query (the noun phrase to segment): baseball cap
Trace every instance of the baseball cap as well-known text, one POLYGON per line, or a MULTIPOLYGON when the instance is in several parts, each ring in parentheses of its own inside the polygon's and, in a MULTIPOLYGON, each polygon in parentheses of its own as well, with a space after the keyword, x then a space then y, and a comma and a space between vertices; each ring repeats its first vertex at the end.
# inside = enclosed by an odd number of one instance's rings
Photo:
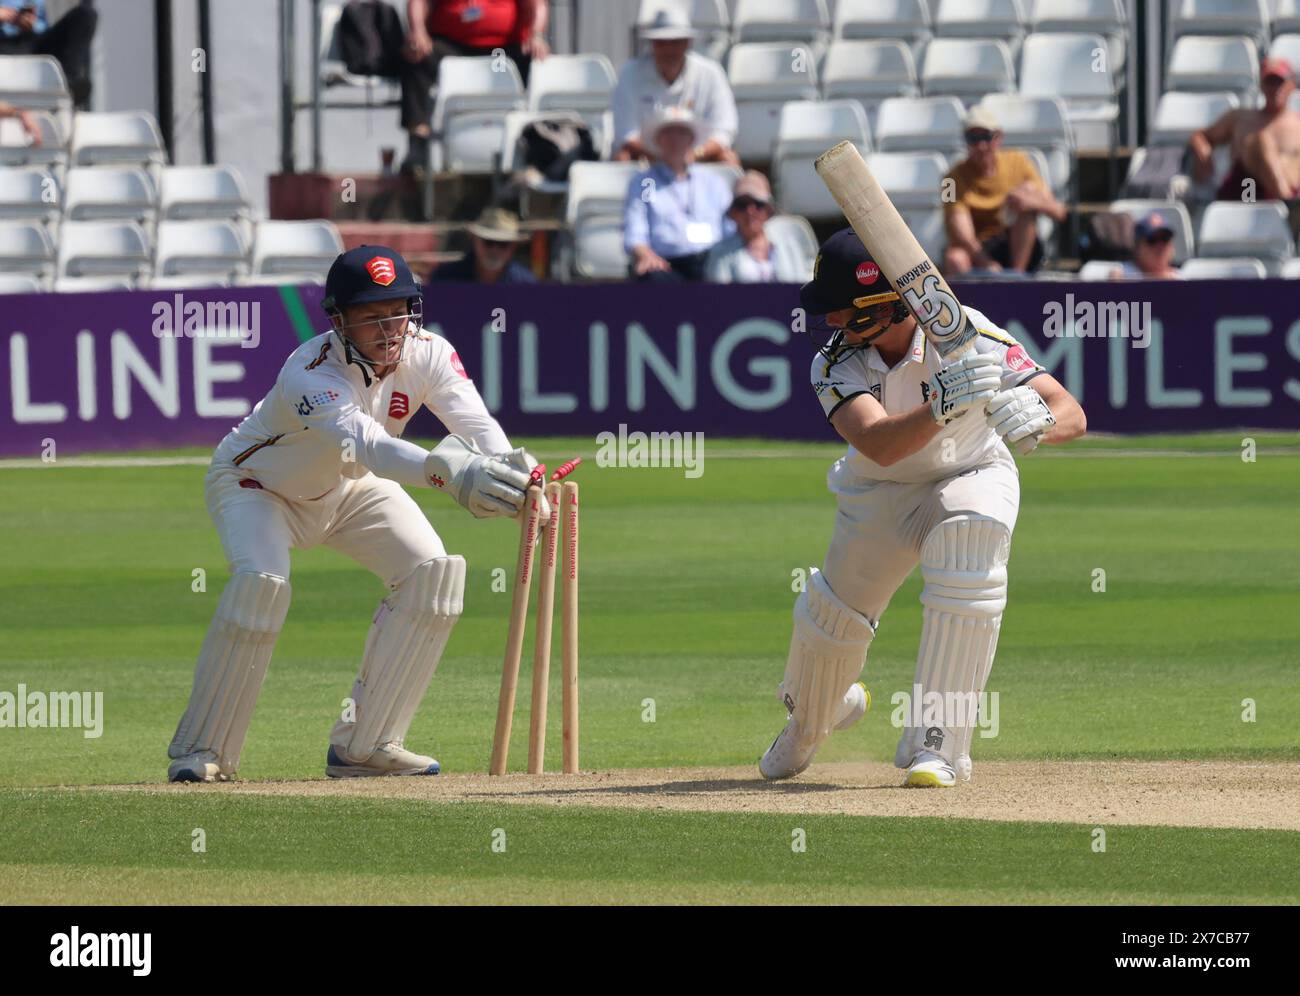
POLYGON ((322 307, 328 312, 358 304, 387 300, 420 297, 421 289, 404 258, 397 252, 389 247, 377 245, 363 245, 346 251, 339 255, 331 266, 327 276, 322 307))
POLYGON ((863 308, 900 298, 851 227, 832 234, 821 247, 815 262, 813 279, 800 288, 800 304, 809 315, 820 315, 850 307, 863 308))
POLYGON ((1135 234, 1138 239, 1145 239, 1154 234, 1162 232, 1174 235, 1174 230, 1166 221, 1163 215, 1158 212, 1152 212, 1139 219, 1135 226, 1135 234))
POLYGON ((1260 77, 1277 76, 1287 80, 1295 79, 1295 72, 1289 60, 1280 56, 1269 56, 1262 60, 1260 66, 1260 77))

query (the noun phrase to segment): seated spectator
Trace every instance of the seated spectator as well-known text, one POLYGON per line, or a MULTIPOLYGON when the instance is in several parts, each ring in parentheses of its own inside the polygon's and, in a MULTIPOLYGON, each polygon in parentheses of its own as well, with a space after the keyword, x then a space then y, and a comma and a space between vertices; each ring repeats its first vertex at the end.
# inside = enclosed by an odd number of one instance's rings
POLYGON ((693 35, 689 19, 677 9, 662 9, 640 34, 651 43, 651 53, 628 61, 622 68, 612 98, 614 122, 614 160, 654 159, 654 153, 639 129, 641 122, 661 108, 671 106, 686 109, 706 125, 704 133, 690 153, 691 162, 725 162, 739 167, 741 161, 731 148, 737 129, 737 113, 733 96, 723 68, 713 60, 689 51, 693 35))
POLYGON ((430 159, 429 150, 433 104, 431 89, 437 82, 439 61, 446 55, 489 56, 499 49, 515 63, 526 86, 532 58, 543 59, 550 53, 545 37, 548 15, 548 0, 407 0, 408 30, 401 76, 401 127, 409 133, 409 149, 402 170, 428 169, 430 159))
POLYGON ((459 260, 440 265, 430 276, 429 282, 509 283, 535 283, 536 279, 529 268, 513 259, 516 249, 528 239, 521 234, 517 217, 505 209, 490 207, 482 212, 476 221, 468 226, 472 241, 471 251, 459 260))
POLYGON ((797 283, 807 279, 803 264, 790 251, 788 247, 769 241, 765 231, 765 224, 776 212, 768 179, 762 173, 750 170, 737 182, 727 215, 736 225, 736 233, 720 241, 709 253, 706 264, 706 273, 708 281, 723 283, 767 283, 776 282, 797 283))
POLYGON ((1227 143, 1231 147, 1232 165, 1216 195, 1219 200, 1242 201, 1247 182, 1253 182, 1252 200, 1300 198, 1300 114, 1288 108, 1288 99, 1296 89, 1295 73, 1288 60, 1279 57, 1265 58, 1261 64, 1261 85, 1264 100, 1263 107, 1230 109, 1211 125, 1194 133, 1188 143, 1194 159, 1194 176, 1200 182, 1207 182, 1213 175, 1213 148, 1227 143))
POLYGON ((1025 153, 1015 150, 1001 150, 1002 134, 999 123, 991 111, 977 105, 967 114, 964 133, 969 156, 955 166, 944 179, 943 198, 948 245, 944 254, 944 271, 951 275, 961 275, 975 269, 994 272, 1006 270, 1022 273, 1034 270, 1042 263, 1043 251, 1035 228, 1040 214, 1046 214, 1059 224, 1067 218, 1066 207, 1054 197, 1025 153))
POLYGON ((1182 279, 1182 275, 1172 263, 1174 252, 1174 231, 1159 212, 1152 212, 1138 221, 1135 226, 1135 244, 1133 260, 1117 265, 1111 275, 1111 279, 1182 279))
POLYGON ((31 146, 40 147, 43 142, 41 128, 36 118, 29 112, 0 100, 0 119, 7 118, 14 118, 18 119, 24 131, 31 140, 31 146))
POLYGON ((684 108, 666 107, 650 118, 642 129, 659 161, 633 178, 626 197, 624 216, 624 246, 630 257, 629 274, 641 280, 675 281, 704 279, 708 251, 730 232, 731 223, 724 215, 732 200, 730 185, 721 177, 689 162, 690 150, 698 144, 705 126, 684 108))
POLYGON ((97 23, 97 12, 88 0, 83 0, 51 26, 47 22, 45 0, 0 0, 0 55, 31 54, 51 55, 61 64, 76 109, 88 109, 91 90, 90 65, 90 50, 97 23))

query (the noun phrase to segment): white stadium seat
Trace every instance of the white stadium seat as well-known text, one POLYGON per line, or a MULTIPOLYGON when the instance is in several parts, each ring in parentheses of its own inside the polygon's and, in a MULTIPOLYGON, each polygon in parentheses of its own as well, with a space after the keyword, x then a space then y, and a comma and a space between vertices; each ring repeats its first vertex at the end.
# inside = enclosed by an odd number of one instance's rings
POLYGON ((734 148, 742 161, 769 162, 782 108, 789 101, 819 99, 815 57, 807 46, 780 42, 741 44, 733 45, 728 58, 728 75, 736 102, 739 126, 734 148))
POLYGON ((1277 275, 1286 279, 1300 279, 1300 257, 1294 257, 1283 262, 1277 275))
POLYGON ((801 216, 790 214, 780 214, 769 219, 764 227, 765 234, 774 245, 781 245, 789 249, 791 254, 800 260, 805 281, 812 279, 813 268, 819 247, 814 231, 808 221, 801 216))
POLYGON ((898 39, 872 40, 836 40, 831 43, 823 62, 821 74, 823 95, 826 99, 846 98, 877 101, 892 96, 915 96, 919 94, 918 78, 914 57, 909 46, 898 39))
POLYGON ((778 41, 796 41, 814 44, 826 41, 831 25, 826 0, 736 0, 735 12, 732 20, 734 40, 739 43, 778 41))
MULTIPOLYGON (((325 96, 331 103, 364 106, 394 102, 400 97, 399 80, 373 75, 362 76, 347 71, 339 36, 338 27, 345 3, 340 2, 320 4, 320 49, 317 62, 322 87, 329 92, 325 96)), ((404 31, 406 28, 406 4, 396 4, 404 31)))
POLYGON ((870 151, 870 139, 865 112, 860 104, 851 100, 830 101, 794 101, 785 105, 781 114, 773 155, 772 176, 777 200, 783 210, 812 219, 828 219, 842 216, 842 211, 814 168, 815 158, 840 141, 851 141, 865 157, 870 151))
POLYGON ((0 119, 0 164, 15 166, 35 166, 46 167, 61 172, 67 165, 68 153, 63 133, 54 115, 47 112, 32 112, 41 132, 42 140, 40 145, 30 144, 30 139, 17 118, 0 119))
POLYGON ((234 282, 233 286, 288 286, 309 285, 324 286, 326 274, 317 272, 311 273, 251 274, 237 278, 234 282))
POLYGON ((626 276, 628 261, 622 245, 624 201, 633 178, 642 170, 640 164, 624 162, 577 162, 571 167, 565 219, 570 235, 572 250, 572 269, 575 275, 590 279, 621 279, 626 276))
POLYGON ((1294 243, 1285 206, 1280 202, 1271 201, 1252 203, 1217 201, 1209 205, 1202 216, 1197 237, 1198 256, 1223 258, 1245 256, 1260 258, 1272 269, 1280 269, 1280 262, 1294 255, 1294 243))
POLYGON ((319 272, 324 275, 334 260, 344 249, 337 229, 330 221, 261 221, 257 227, 253 249, 253 271, 258 274, 301 273, 319 272))
POLYGON ((857 39, 904 38, 916 44, 929 38, 932 30, 930 11, 925 0, 837 0, 834 19, 834 36, 843 39, 857 39))
POLYGON ((247 271, 247 249, 236 225, 228 220, 203 220, 161 221, 158 226, 155 259, 155 274, 162 277, 199 274, 220 275, 227 278, 247 271))
POLYGON ((1078 148, 1110 148, 1114 140, 1113 128, 1119 112, 1114 78, 1108 58, 1098 59, 1097 52, 1106 50, 1106 40, 1098 35, 1075 33, 1032 33, 1025 39, 1021 57, 1020 94, 1031 97, 1058 97, 1064 100, 1078 148))
POLYGON ((1300 63, 1300 33, 1287 33, 1278 35, 1269 43, 1267 51, 1270 57, 1279 57, 1287 59, 1294 67, 1300 63))
POLYGON ((552 55, 531 65, 528 92, 528 108, 535 111, 558 109, 562 110, 595 111, 608 109, 616 78, 615 71, 608 57, 602 54, 581 54, 577 55, 552 55))
POLYGON ((1000 39, 940 38, 933 39, 927 46, 922 60, 921 77, 922 92, 927 96, 946 95, 978 97, 991 93, 1008 93, 1015 90, 1015 74, 1010 51, 1006 43, 1000 39))
POLYGON ((239 218, 248 215, 249 203, 240 175, 233 167, 220 165, 206 166, 173 166, 162 169, 160 181, 159 214, 162 219, 177 220, 216 218, 221 219, 239 218))
POLYGON ((939 0, 933 21, 935 34, 939 37, 995 38, 1017 43, 1025 31, 1026 16, 1021 0, 939 0))
POLYGON ((1198 258, 1189 260, 1179 269, 1184 279, 1221 279, 1225 280, 1262 279, 1267 277, 1268 273, 1264 263, 1257 258, 1245 257, 1235 258, 1198 258))
POLYGON ((57 221, 60 213, 60 190, 56 178, 47 170, 38 168, 0 167, 0 220, 27 220, 38 221, 48 225, 57 221))
POLYGON ((508 58, 447 56, 439 61, 438 90, 433 117, 433 131, 441 137, 435 149, 435 169, 468 173, 491 173, 495 168, 495 158, 501 148, 504 113, 524 108, 525 96, 520 76, 514 63, 508 58))
POLYGON ((1170 37, 1175 38, 1188 35, 1248 36, 1261 45, 1268 39, 1270 19, 1266 0, 1182 0, 1176 7, 1170 23, 1170 37))
POLYGON ((53 291, 57 293, 103 293, 135 289, 137 285, 135 278, 121 276, 60 276, 54 282, 53 291))
POLYGON ((1272 29, 1274 36, 1289 33, 1300 33, 1300 0, 1274 0, 1274 8, 1271 21, 1272 29))
POLYGON ((904 221, 928 255, 933 260, 942 260, 947 238, 944 223, 944 213, 941 208, 900 211, 904 221))
POLYGON ((9 273, 0 273, 0 295, 32 293, 40 293, 46 290, 45 284, 36 276, 27 274, 9 273))
POLYGON ((43 224, 29 221, 0 222, 0 272, 33 274, 43 278, 51 276, 54 268, 55 253, 49 233, 43 224))
POLYGON ((1152 145, 1185 145, 1193 132, 1207 127, 1229 110, 1239 107, 1241 102, 1234 92, 1191 93, 1178 91, 1170 91, 1161 95, 1148 141, 1152 145))
POLYGON ((941 206, 942 183, 949 167, 943 156, 935 152, 915 152, 911 153, 876 153, 866 158, 868 166, 899 211, 914 208, 931 208, 941 206))
POLYGON ((1031 24, 1034 31, 1060 33, 1085 33, 1104 36, 1109 46, 1112 73, 1118 75, 1123 71, 1125 64, 1128 27, 1122 0, 1032 0, 1031 24))
MULTIPOLYGON (((584 118, 576 111, 553 110, 549 111, 511 111, 505 115, 502 139, 501 160, 503 171, 509 174, 518 174, 522 179, 524 185, 521 191, 520 215, 525 218, 530 216, 528 194, 532 192, 549 195, 561 195, 569 188, 566 181, 550 181, 533 171, 525 172, 525 163, 519 144, 519 140, 526 126, 537 121, 569 121, 582 124, 584 118)), ((608 156, 608 148, 602 149, 597 145, 597 151, 603 159, 608 156)), ((610 129, 606 129, 607 136, 610 129)))
POLYGON ((1247 37, 1219 37, 1185 36, 1178 39, 1172 51, 1165 83, 1166 90, 1253 92, 1258 86, 1258 51, 1254 42, 1247 37))
POLYGON ((234 282, 230 273, 215 273, 205 272, 191 273, 188 272, 170 275, 155 275, 148 282, 148 288, 155 290, 182 290, 232 286, 234 282))
POLYGON ((165 161, 165 152, 157 123, 150 113, 139 111, 126 112, 80 112, 76 115, 71 142, 71 162, 73 166, 87 166, 112 163, 153 164, 165 161))
POLYGON ((59 230, 58 249, 58 277, 122 277, 133 281, 149 270, 151 258, 147 236, 141 226, 132 221, 65 221, 59 230))
POLYGON ((963 153, 965 149, 962 126, 965 113, 962 103, 955 97, 889 98, 880 105, 876 129, 876 147, 882 151, 938 151, 950 156, 963 153))
POLYGON ((1128 214, 1135 222, 1153 212, 1158 212, 1174 232, 1174 262, 1179 263, 1195 255, 1195 242, 1191 217, 1186 207, 1182 203, 1144 199, 1128 199, 1114 201, 1110 206, 1110 211, 1128 214))
POLYGON ((5 55, 0 58, 0 101, 29 110, 41 110, 57 112, 64 118, 71 109, 71 98, 64 73, 58 61, 50 55, 5 55))
POLYGON ((594 214, 585 216, 574 229, 573 270, 575 275, 584 279, 600 279, 621 280, 627 278, 628 258, 623 247, 623 220, 621 215, 594 214))
POLYGON ((157 197, 151 178, 143 169, 128 166, 120 167, 75 167, 67 171, 64 192, 64 215, 71 220, 123 220, 152 221, 156 213, 157 197))
POLYGON ((1118 261, 1092 260, 1082 265, 1077 275, 1081 281, 1090 282, 1106 281, 1118 279, 1115 275, 1115 270, 1122 265, 1118 261))

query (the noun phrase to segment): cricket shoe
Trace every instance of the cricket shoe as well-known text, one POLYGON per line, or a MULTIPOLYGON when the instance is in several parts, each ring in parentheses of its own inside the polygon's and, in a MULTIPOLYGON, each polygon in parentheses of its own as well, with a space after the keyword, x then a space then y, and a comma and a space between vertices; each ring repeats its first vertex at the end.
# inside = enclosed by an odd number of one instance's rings
POLYGON ((399 742, 389 742, 380 745, 366 760, 359 762, 349 760, 332 744, 327 753, 326 776, 334 778, 392 776, 412 776, 435 775, 440 771, 439 762, 431 757, 409 751, 399 742))
POLYGON ((189 782, 200 783, 229 780, 227 774, 223 773, 219 765, 216 752, 205 750, 186 755, 171 762, 168 771, 168 782, 189 782))
MULTIPOLYGON (((785 727, 759 761, 760 772, 765 779, 776 780, 792 777, 804 771, 812 761, 820 743, 801 748, 798 743, 797 726, 794 717, 790 716, 785 727)), ((869 710, 871 702, 870 693, 862 682, 856 682, 850 687, 838 712, 834 729, 841 730, 851 727, 869 710)))
POLYGON ((904 787, 952 787, 956 784, 957 776, 954 767, 940 755, 927 751, 922 751, 915 756, 908 767, 904 782, 904 787))

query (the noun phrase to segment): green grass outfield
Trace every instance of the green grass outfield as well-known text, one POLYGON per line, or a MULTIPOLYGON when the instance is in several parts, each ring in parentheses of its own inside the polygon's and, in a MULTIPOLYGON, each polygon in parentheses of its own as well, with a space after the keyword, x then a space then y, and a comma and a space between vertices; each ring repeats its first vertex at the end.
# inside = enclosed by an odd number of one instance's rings
MULTIPOLYGON (((432 807, 407 801, 82 792, 41 787, 161 781, 170 737, 188 691, 193 661, 226 575, 219 545, 202 505, 200 466, 0 468, 0 689, 103 691, 104 736, 91 740, 75 730, 0 730, 0 897, 73 901, 387 901, 823 901, 1296 902, 1300 833, 1145 827, 1117 828, 1107 855, 1092 855, 1083 826, 808 815, 809 852, 792 856, 790 815, 619 812, 472 803, 432 807), (488 850, 490 829, 503 825, 515 843, 502 856, 488 850), (208 854, 190 853, 192 826, 209 830, 208 854), (372 834, 394 848, 390 855, 356 847, 372 834), (207 593, 191 592, 193 570, 207 571, 207 593)), ((1300 435, 1256 432, 1257 460, 1243 462, 1240 434, 1090 440, 1022 460, 1022 508, 1012 552, 1010 597, 991 685, 1001 698, 1000 736, 976 742, 976 778, 980 759, 1171 759, 1300 760, 1300 530, 1296 517, 1300 435), (1106 592, 1092 591, 1094 570, 1106 571, 1106 592), (1254 702, 1255 722, 1242 722, 1245 699, 1254 702)), ((783 721, 772 694, 785 662, 794 571, 822 562, 835 508, 824 475, 839 446, 707 440, 702 478, 677 470, 582 467, 583 769, 752 764, 783 721)), ((341 555, 324 549, 294 553, 294 600, 252 726, 240 774, 247 779, 320 778, 328 731, 355 672, 381 584, 341 555)), ((518 532, 507 522, 476 522, 441 494, 415 495, 451 549, 469 558, 465 613, 409 739, 453 772, 486 769, 510 594, 493 590, 493 568, 511 569, 518 532)), ((866 676, 878 705, 866 722, 827 743, 818 760, 889 759, 897 736, 888 719, 888 695, 910 684, 920 620, 915 577, 896 596, 872 648, 866 676)), ((595 448, 591 440, 534 440, 532 449, 549 464, 595 448)), ((526 752, 527 680, 522 680, 512 757, 518 768, 526 752)), ((551 734, 547 764, 558 767, 559 735, 551 734)))

